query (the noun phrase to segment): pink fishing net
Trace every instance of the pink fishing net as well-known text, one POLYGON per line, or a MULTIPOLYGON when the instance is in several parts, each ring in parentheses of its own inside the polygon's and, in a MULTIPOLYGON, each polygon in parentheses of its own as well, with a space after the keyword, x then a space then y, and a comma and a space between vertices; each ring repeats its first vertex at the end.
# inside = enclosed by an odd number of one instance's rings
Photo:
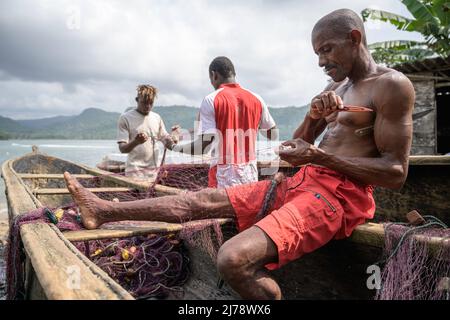
MULTIPOLYGON (((223 243, 222 229, 216 220, 206 220, 196 223, 186 224, 178 234, 152 234, 121 239, 94 240, 77 242, 73 243, 77 249, 102 269, 137 299, 156 298, 164 298, 170 295, 176 297, 183 297, 182 287, 188 279, 189 273, 189 256, 184 243, 188 243, 192 247, 201 249, 213 259, 216 258, 218 249, 223 243)), ((20 238, 20 226, 29 223, 53 223, 62 231, 72 231, 84 229, 79 218, 77 206, 72 203, 60 208, 40 208, 18 217, 13 223, 10 230, 7 252, 7 299, 18 299, 25 298, 24 278, 24 254, 20 238), (54 214, 60 212, 59 218, 54 214)), ((207 186, 207 177, 208 167, 204 165, 185 166, 187 165, 165 165, 160 168, 156 182, 163 185, 193 191, 199 190, 207 186)), ((145 192, 130 190, 125 192, 105 193, 95 193, 102 199, 122 202, 142 199, 155 196, 155 189, 151 188, 145 192)), ((80 179, 79 181, 84 187, 93 188, 103 186, 105 177, 100 176, 93 179, 80 179)), ((138 226, 143 222, 136 221, 120 222, 120 226, 138 226)), ((102 228, 115 229, 115 223, 105 224, 102 228)))
POLYGON ((423 216, 427 218, 427 223, 418 227, 414 227, 403 224, 385 224, 385 243, 383 267, 381 275, 381 288, 377 293, 375 298, 381 300, 450 300, 450 229, 442 222, 431 216, 423 216), (435 244, 430 247, 430 243, 435 244))

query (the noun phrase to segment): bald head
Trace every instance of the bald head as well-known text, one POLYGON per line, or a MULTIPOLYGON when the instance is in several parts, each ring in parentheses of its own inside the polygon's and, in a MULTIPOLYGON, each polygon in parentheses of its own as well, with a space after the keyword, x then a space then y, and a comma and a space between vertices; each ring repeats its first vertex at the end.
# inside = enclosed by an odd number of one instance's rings
POLYGON ((312 36, 313 40, 315 37, 325 33, 332 36, 337 37, 343 38, 347 37, 352 30, 356 30, 360 32, 361 36, 361 42, 366 48, 367 46, 366 37, 364 28, 364 24, 362 20, 357 13, 349 9, 339 9, 328 14, 320 19, 315 25, 312 32, 312 36))

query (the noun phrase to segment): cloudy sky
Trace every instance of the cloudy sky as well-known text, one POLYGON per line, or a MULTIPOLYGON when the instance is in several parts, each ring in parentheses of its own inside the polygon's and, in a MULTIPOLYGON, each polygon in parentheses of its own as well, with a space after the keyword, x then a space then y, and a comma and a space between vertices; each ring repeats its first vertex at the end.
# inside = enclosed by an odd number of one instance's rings
MULTIPOLYGON (((132 0, 128 1, 110 0, 85 1, 47 0, 1 0, 0 8, 0 115, 20 119, 77 114, 87 107, 97 107, 105 110, 121 112, 128 106, 134 105, 135 88, 138 83, 152 83, 161 90, 156 105, 182 105, 198 106, 203 96, 211 91, 207 69, 214 56, 223 55, 230 57, 235 64, 239 82, 244 86, 262 95, 270 106, 304 105, 325 86, 327 78, 319 67, 310 42, 310 31, 317 20, 334 9, 349 8, 359 12, 368 6, 410 16, 399 0, 323 0, 319 1, 283 0, 216 1, 212 0, 132 0)), ((421 39, 420 35, 398 31, 386 24, 372 22, 365 25, 369 43, 392 39, 421 39)))

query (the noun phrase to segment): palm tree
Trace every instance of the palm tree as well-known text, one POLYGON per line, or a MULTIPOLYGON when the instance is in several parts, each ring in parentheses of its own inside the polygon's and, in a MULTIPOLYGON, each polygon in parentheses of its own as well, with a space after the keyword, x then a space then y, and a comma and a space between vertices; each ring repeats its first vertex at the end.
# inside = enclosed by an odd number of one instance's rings
POLYGON ((395 26, 398 30, 414 32, 420 32, 426 41, 414 41, 402 40, 379 42, 370 44, 369 47, 375 60, 381 62, 391 65, 402 62, 423 59, 427 57, 438 56, 446 57, 450 55, 450 42, 449 38, 450 30, 450 4, 449 0, 400 0, 407 8, 414 18, 410 19, 396 14, 385 11, 366 8, 361 13, 364 21, 370 19, 388 22, 395 26))

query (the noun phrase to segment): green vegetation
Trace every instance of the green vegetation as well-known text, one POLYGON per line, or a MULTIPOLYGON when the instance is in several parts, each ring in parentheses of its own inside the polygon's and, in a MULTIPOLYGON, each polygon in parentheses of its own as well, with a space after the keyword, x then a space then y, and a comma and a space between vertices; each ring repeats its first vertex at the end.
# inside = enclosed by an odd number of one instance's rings
POLYGON ((446 57, 450 55, 450 2, 447 0, 401 0, 414 18, 410 19, 397 14, 381 10, 365 9, 361 12, 364 21, 370 19, 388 22, 394 26, 399 30, 413 32, 420 32, 426 41, 412 41, 402 40, 379 42, 371 44, 369 46, 375 61, 392 65, 408 61, 420 60, 428 57, 439 56, 446 57))
POLYGON ((9 135, 1 131, 0 132, 0 140, 7 140, 9 139, 9 135))

